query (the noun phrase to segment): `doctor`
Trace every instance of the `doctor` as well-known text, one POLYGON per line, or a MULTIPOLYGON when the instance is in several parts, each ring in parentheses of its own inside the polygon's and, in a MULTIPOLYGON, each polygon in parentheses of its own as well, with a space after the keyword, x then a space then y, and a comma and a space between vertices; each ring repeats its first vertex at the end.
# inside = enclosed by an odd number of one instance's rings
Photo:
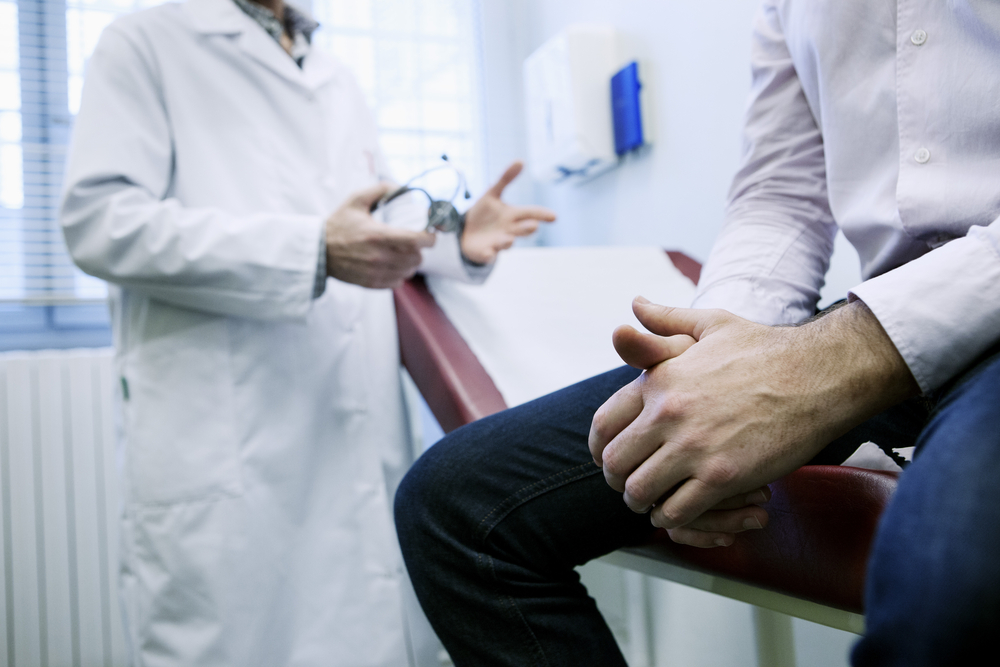
POLYGON ((463 235, 431 235, 421 229, 396 228, 373 220, 367 210, 389 187, 378 183, 385 170, 371 114, 354 79, 342 65, 310 48, 312 20, 278 0, 265 7, 242 0, 192 0, 184 4, 167 4, 122 18, 106 29, 91 60, 68 170, 61 218, 69 249, 81 269, 110 282, 122 412, 123 509, 120 586, 133 662, 137 665, 177 665, 397 667, 409 663, 401 593, 403 571, 390 514, 390 489, 408 466, 408 434, 398 374, 398 344, 390 290, 421 267, 463 279, 483 279, 498 251, 555 216, 545 208, 505 206, 499 196, 521 168, 515 164, 469 212, 463 235))

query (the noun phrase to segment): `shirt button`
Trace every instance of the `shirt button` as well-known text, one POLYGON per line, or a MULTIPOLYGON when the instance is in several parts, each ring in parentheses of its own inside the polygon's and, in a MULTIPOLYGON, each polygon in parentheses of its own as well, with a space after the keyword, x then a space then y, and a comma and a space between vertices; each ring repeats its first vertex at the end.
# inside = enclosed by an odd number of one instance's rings
POLYGON ((927 40, 928 35, 924 30, 918 29, 913 32, 910 39, 913 44, 917 46, 923 45, 927 40))
POLYGON ((925 164, 929 161, 931 156, 930 151, 926 148, 921 148, 915 153, 914 157, 915 161, 921 164, 925 164))

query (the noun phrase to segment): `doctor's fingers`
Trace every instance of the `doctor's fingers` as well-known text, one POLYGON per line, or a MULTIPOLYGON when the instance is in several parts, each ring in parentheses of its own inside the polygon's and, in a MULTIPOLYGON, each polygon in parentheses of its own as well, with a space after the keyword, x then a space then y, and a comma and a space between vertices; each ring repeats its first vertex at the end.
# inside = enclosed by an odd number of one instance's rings
POLYGON ((392 183, 386 181, 382 181, 377 184, 356 192, 351 195, 348 205, 352 207, 362 209, 366 214, 370 210, 373 204, 391 191, 395 190, 398 186, 392 183))
POLYGON ((647 369, 659 363, 678 356, 692 346, 696 341, 689 336, 682 334, 671 336, 662 336, 640 332, 628 325, 622 325, 615 330, 612 335, 612 342, 619 355, 627 364, 636 368, 647 369))
POLYGON ((521 172, 524 164, 520 161, 516 161, 508 166, 505 171, 498 180, 487 192, 487 194, 500 198, 504 190, 521 172))
POLYGON ((511 247, 517 238, 532 235, 538 228, 539 224, 537 220, 513 221, 504 227, 494 230, 491 235, 492 240, 490 242, 491 246, 497 250, 502 250, 511 247))
POLYGON ((603 454, 606 447, 615 437, 641 414, 643 407, 643 402, 640 383, 636 380, 626 385, 613 394, 605 403, 598 408, 593 417, 588 439, 588 445, 596 465, 603 467, 604 463, 603 454))
POLYGON ((392 251, 385 248, 380 248, 368 256, 365 266, 358 270, 364 275, 363 281, 359 283, 367 287, 378 288, 393 288, 397 287, 416 273, 421 263, 421 256, 419 250, 404 253, 392 251))
POLYGON ((514 221, 508 230, 508 234, 513 238, 527 236, 533 234, 539 227, 539 221, 534 219, 526 219, 528 220, 514 221))
POLYGON ((415 252, 419 254, 419 249, 431 247, 435 244, 436 238, 433 233, 422 231, 417 231, 397 228, 385 225, 381 225, 376 235, 377 241, 383 247, 393 252, 406 254, 415 252))
POLYGON ((403 270, 399 269, 391 271, 379 272, 372 275, 370 283, 364 286, 379 289, 395 289, 401 286, 403 282, 414 276, 417 270, 417 266, 403 270))
POLYGON ((515 221, 520 221, 531 220, 536 222, 552 222, 556 220, 556 213, 549 208, 538 206, 517 206, 512 208, 510 214, 515 221))

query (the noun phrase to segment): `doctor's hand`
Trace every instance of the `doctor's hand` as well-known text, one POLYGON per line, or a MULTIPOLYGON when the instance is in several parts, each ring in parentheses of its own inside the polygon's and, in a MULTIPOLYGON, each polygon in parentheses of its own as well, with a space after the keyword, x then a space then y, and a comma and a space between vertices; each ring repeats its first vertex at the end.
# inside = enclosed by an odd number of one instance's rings
POLYGON ((414 275, 421 262, 421 249, 434 245, 434 235, 428 232, 399 229, 377 222, 370 214, 370 206, 394 187, 390 184, 383 183, 354 194, 351 198, 328 218, 326 225, 327 270, 329 275, 342 281, 372 288, 393 288, 414 275))
POLYGON ((488 264, 493 262, 500 251, 511 247, 516 237, 529 235, 535 231, 541 222, 553 222, 556 218, 555 213, 549 209, 537 206, 527 206, 521 207, 507 205, 500 199, 504 190, 524 168, 521 162, 512 163, 500 178, 467 212, 465 227, 461 240, 461 249, 467 259, 479 264, 488 264))
MULTIPOLYGON (((700 546, 724 546, 732 543, 736 531, 765 525, 766 513, 754 505, 767 500, 764 486, 804 464, 826 444, 855 425, 919 391, 911 373, 872 313, 859 300, 806 325, 791 328, 757 325, 724 311, 668 308, 637 300, 633 307, 645 327, 666 338, 684 334, 696 341, 677 355, 651 367, 607 401, 594 416, 589 444, 595 461, 602 465, 609 485, 623 493, 625 502, 638 513, 650 510, 652 524, 668 529, 673 540, 700 546)), ((651 359, 650 344, 638 349, 651 359)))

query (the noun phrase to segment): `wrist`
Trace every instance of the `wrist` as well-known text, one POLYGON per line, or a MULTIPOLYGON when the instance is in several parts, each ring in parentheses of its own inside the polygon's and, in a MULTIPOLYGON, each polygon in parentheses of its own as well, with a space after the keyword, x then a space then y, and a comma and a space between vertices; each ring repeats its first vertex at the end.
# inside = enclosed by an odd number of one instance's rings
POLYGON ((468 211, 460 215, 458 228, 456 232, 458 239, 460 254, 463 263, 475 268, 482 268, 488 266, 488 263, 476 261, 468 257, 465 250, 464 243, 465 236, 464 235, 468 211))
POLYGON ((871 310, 862 301, 853 301, 818 319, 790 332, 798 332, 813 342, 813 354, 825 367, 818 375, 829 379, 829 386, 833 394, 830 405, 835 411, 843 411, 847 421, 856 423, 919 393, 919 387, 904 360, 871 310))

